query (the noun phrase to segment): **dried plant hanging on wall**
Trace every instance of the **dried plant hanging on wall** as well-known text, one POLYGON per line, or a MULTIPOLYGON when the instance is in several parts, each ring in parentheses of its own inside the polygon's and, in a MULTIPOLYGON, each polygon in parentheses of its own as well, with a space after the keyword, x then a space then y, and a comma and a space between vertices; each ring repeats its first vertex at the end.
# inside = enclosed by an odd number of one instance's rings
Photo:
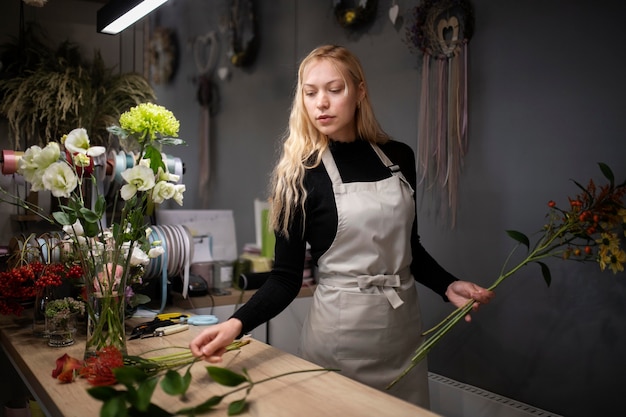
POLYGON ((468 44, 474 29, 474 17, 472 8, 469 2, 464 0, 425 0, 413 10, 413 23, 407 27, 407 41, 411 49, 422 55, 422 71, 418 129, 418 176, 423 189, 434 194, 433 204, 442 217, 455 225, 458 202, 457 197, 459 182, 464 155, 467 149, 468 119, 467 99, 468 93, 467 69, 468 51, 468 44))

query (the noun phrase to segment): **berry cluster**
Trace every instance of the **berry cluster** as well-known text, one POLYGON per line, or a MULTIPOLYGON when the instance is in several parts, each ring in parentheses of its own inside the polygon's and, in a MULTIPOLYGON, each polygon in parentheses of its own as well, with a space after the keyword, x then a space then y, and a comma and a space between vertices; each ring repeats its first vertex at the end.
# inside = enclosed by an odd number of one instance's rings
POLYGON ((24 308, 23 303, 35 297, 38 291, 48 287, 53 287, 60 286, 66 280, 79 280, 82 276, 82 268, 77 265, 68 265, 61 263, 46 264, 36 261, 27 264, 21 265, 5 271, 0 272, 0 314, 5 315, 9 315, 14 314, 19 316, 24 308))

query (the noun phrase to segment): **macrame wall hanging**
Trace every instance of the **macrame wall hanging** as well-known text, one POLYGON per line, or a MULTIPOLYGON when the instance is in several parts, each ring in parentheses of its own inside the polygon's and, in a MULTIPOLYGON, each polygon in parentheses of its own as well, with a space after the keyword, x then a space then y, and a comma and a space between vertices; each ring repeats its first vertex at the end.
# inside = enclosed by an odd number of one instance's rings
POLYGON ((218 48, 218 41, 216 33, 213 30, 204 35, 196 37, 193 41, 193 51, 194 59, 198 73, 197 83, 198 81, 197 99, 201 106, 201 113, 199 129, 200 146, 199 153, 199 172, 198 191, 200 198, 200 208, 208 208, 209 202, 208 198, 209 194, 208 190, 210 181, 211 165, 211 159, 210 155, 211 147, 211 117, 216 112, 217 102, 217 89, 213 80, 214 72, 217 60, 218 48))
POLYGON ((467 79, 468 45, 474 29, 474 19, 472 7, 467 0, 424 0, 413 12, 414 24, 407 26, 407 40, 411 49, 422 55, 421 79, 418 124, 417 163, 418 179, 423 191, 430 192, 433 196, 434 207, 445 221, 455 227, 458 201, 458 186, 468 139, 468 83, 467 79))

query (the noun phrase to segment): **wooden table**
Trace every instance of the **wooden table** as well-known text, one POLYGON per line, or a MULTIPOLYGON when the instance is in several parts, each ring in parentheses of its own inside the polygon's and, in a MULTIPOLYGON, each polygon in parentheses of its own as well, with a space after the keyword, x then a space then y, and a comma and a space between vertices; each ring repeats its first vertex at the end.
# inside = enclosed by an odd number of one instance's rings
MULTIPOLYGON (((361 384, 334 372, 324 371, 291 375, 254 386, 248 398, 249 407, 244 416, 283 417, 324 417, 328 416, 357 417, 407 416, 418 417, 434 417, 433 413, 361 384)), ((81 359, 84 351, 84 336, 79 335, 75 345, 64 348, 47 347, 46 340, 32 336, 29 321, 19 321, 6 317, 0 317, 0 342, 7 355, 47 416, 97 417, 102 403, 90 397, 86 390, 90 386, 82 379, 70 384, 61 384, 50 376, 57 358, 65 354, 81 359)), ((225 353, 222 365, 239 373, 245 367, 253 381, 296 370, 319 369, 316 365, 255 340, 238 351, 225 353)), ((211 396, 223 394, 233 389, 216 384, 207 375, 205 361, 193 365, 192 371, 193 379, 185 401, 169 396, 157 388, 152 401, 170 412, 199 404, 211 396)), ((200 332, 202 327, 191 327, 188 331, 164 337, 128 341, 128 354, 139 354, 158 347, 187 346, 192 337, 200 332)), ((243 392, 226 397, 211 416, 226 416, 228 403, 243 397, 243 392)))

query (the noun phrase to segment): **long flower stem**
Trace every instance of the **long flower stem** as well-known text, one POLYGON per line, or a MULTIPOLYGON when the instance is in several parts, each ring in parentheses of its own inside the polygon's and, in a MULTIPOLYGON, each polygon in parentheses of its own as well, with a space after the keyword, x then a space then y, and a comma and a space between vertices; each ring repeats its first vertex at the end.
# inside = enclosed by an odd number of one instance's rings
MULTIPOLYGON (((439 323, 432 328, 423 333, 424 336, 430 335, 419 347, 412 358, 410 363, 405 370, 388 385, 385 389, 390 389, 395 385, 423 360, 434 346, 463 318, 469 313, 475 304, 475 300, 470 300, 464 305, 456 309, 439 323)), ((517 265, 506 272, 502 272, 488 290, 493 291, 507 278, 511 276, 527 264, 549 257, 554 256, 556 249, 563 245, 563 242, 554 242, 565 233, 571 225, 566 223, 555 232, 541 240, 527 256, 526 258, 517 265)), ((517 247, 510 252, 504 267, 508 261, 517 247)), ((566 243, 572 239, 566 239, 566 243)))

